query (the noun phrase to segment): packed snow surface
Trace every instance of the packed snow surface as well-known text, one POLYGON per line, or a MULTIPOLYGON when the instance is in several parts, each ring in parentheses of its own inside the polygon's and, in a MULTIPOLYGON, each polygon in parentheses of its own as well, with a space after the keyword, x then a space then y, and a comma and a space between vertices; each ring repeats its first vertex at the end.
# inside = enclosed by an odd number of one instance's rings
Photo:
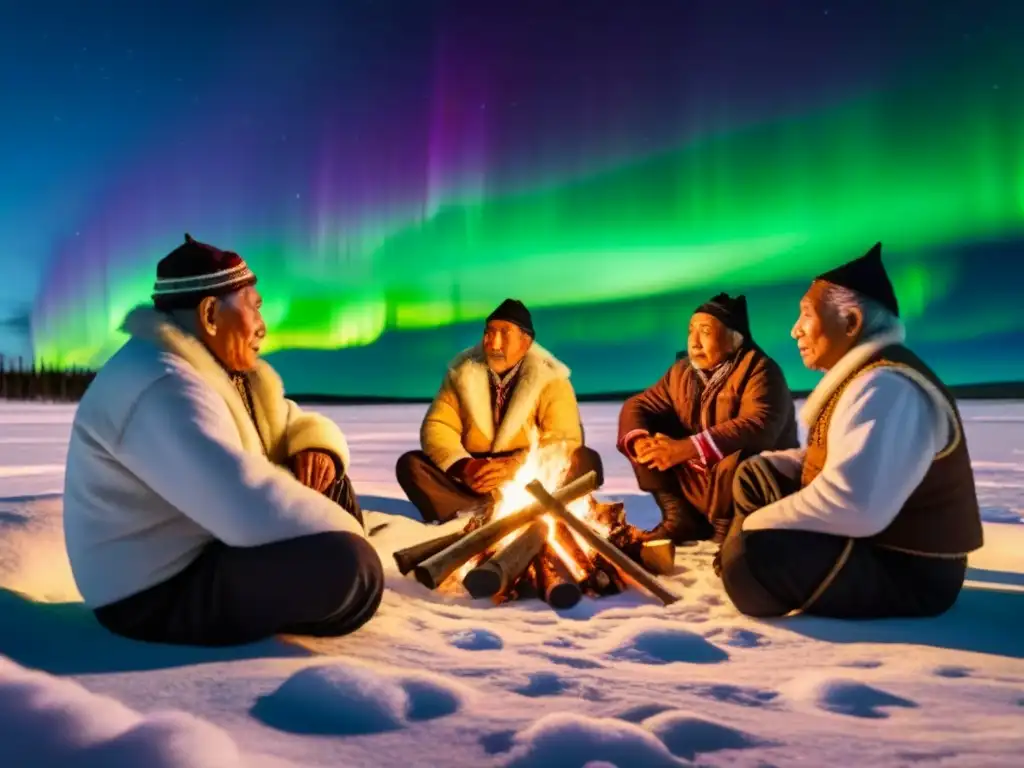
MULTIPOLYGON (((681 549, 669 584, 685 598, 667 609, 636 591, 557 612, 537 601, 492 606, 452 589, 433 593, 397 573, 390 556, 394 550, 439 534, 418 522, 393 477, 395 459, 416 444, 423 405, 322 408, 344 428, 353 450, 352 475, 363 502, 388 572, 388 589, 379 616, 353 636, 298 647, 276 640, 236 649, 187 649, 133 643, 107 634, 80 603, 63 549, 60 490, 73 407, 0 403, 0 764, 7 766, 146 766, 153 768, 256 766, 581 766, 780 765, 1019 765, 1024 742, 1024 403, 962 403, 985 522, 986 546, 972 557, 967 586, 954 610, 937 619, 843 622, 806 617, 760 622, 736 614, 711 571, 711 545, 681 549)), ((637 492, 630 468, 613 449, 618 405, 583 405, 588 441, 604 457, 607 478, 600 497, 624 499, 632 521, 647 526, 658 519, 652 502, 637 492)))

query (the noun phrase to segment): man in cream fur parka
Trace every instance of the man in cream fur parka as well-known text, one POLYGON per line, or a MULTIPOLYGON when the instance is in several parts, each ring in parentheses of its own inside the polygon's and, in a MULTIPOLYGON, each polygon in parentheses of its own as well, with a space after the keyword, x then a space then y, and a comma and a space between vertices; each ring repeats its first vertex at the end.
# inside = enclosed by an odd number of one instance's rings
POLYGON ((238 255, 187 239, 158 265, 153 307, 137 307, 123 324, 130 340, 101 368, 79 405, 73 424, 67 462, 64 500, 65 536, 73 574, 85 601, 103 625, 115 633, 145 641, 218 646, 248 642, 279 633, 339 635, 354 631, 376 613, 384 589, 380 559, 365 538, 361 515, 347 475, 349 453, 342 431, 325 416, 304 411, 285 397, 280 377, 257 355, 265 333, 255 275, 238 255))

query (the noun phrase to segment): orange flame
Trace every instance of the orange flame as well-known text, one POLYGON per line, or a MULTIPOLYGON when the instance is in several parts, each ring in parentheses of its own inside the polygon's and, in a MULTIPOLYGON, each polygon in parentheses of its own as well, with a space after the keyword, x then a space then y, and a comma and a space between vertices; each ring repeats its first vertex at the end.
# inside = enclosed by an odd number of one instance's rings
MULTIPOLYGON (((565 483, 566 476, 571 467, 572 451, 562 444, 540 445, 536 430, 531 430, 529 436, 530 446, 525 458, 513 477, 494 493, 496 500, 492 519, 500 519, 537 502, 525 487, 535 479, 551 492, 565 483)), ((548 514, 542 518, 548 527, 547 543, 569 570, 574 578, 581 580, 587 576, 587 572, 569 553, 556 536, 556 521, 548 514)), ((592 500, 589 494, 566 505, 569 512, 583 520, 591 518, 592 500)), ((500 552, 522 533, 521 529, 509 533, 494 546, 493 552, 500 552)), ((458 570, 456 577, 460 580, 479 563, 480 558, 473 558, 458 570)), ((569 531, 582 551, 589 554, 591 549, 587 543, 569 531)))

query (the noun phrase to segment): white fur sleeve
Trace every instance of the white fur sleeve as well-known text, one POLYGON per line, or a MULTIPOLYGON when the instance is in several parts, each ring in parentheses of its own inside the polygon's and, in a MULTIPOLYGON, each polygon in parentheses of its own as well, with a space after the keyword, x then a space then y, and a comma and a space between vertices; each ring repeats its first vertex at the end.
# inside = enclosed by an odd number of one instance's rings
POLYGON ((356 519, 328 498, 302 484, 288 472, 260 455, 244 452, 234 421, 222 399, 212 395, 202 381, 170 375, 154 383, 140 398, 118 444, 117 455, 126 467, 174 507, 229 546, 250 547, 309 534, 332 531, 362 532, 356 519))
POLYGON ((350 453, 346 438, 337 424, 322 414, 303 410, 292 400, 286 399, 287 410, 286 435, 287 452, 289 457, 306 450, 325 450, 338 457, 345 472, 348 472, 350 465, 350 453))
POLYGON ((892 369, 876 369, 855 379, 840 398, 832 417, 827 438, 827 457, 823 470, 807 487, 748 516, 743 525, 745 531, 764 529, 795 529, 858 538, 874 536, 889 525, 927 472, 935 456, 945 446, 949 429, 946 415, 925 391, 906 376, 892 369))

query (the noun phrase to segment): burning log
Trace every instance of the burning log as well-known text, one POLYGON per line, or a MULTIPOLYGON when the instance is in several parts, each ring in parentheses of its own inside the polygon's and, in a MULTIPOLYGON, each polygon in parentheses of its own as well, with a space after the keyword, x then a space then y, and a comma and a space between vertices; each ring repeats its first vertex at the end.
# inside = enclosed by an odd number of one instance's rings
POLYGON ((568 568, 549 545, 545 545, 535 562, 537 573, 537 587, 544 600, 552 607, 558 609, 567 609, 576 605, 582 597, 582 589, 573 577, 568 568))
MULTIPOLYGON (((568 527, 562 522, 554 521, 553 543, 584 572, 589 571, 590 559, 568 527)), ((557 557, 558 553, 553 550, 552 555, 557 557)))
MULTIPOLYGON (((547 507, 539 502, 506 516, 492 521, 467 534, 443 550, 429 557, 416 565, 413 572, 419 582, 431 589, 435 589, 454 572, 474 556, 483 553, 486 549, 521 527, 531 523, 547 511, 547 507)), ((597 474, 592 471, 554 492, 553 497, 559 504, 570 503, 595 491, 598 487, 597 474)))
POLYGON ((463 584, 473 598, 491 597, 500 593, 512 586, 525 571, 544 546, 547 527, 543 520, 536 520, 509 544, 484 563, 470 570, 463 580, 463 584))
POLYGON ((567 510, 564 503, 550 494, 540 482, 534 481, 526 486, 527 490, 558 520, 565 523, 571 530, 579 534, 585 542, 614 565, 620 574, 657 598, 667 605, 678 601, 679 597, 664 587, 661 583, 612 544, 593 531, 588 524, 577 518, 567 510))
POLYGON ((506 602, 517 600, 533 599, 538 597, 537 582, 537 574, 534 560, 524 571, 511 587, 493 596, 492 599, 495 605, 500 605, 506 602))
POLYGON ((444 550, 467 535, 467 531, 461 530, 393 552, 393 556, 400 573, 404 576, 426 559, 444 550))
POLYGON ((468 534, 485 524, 487 515, 486 508, 478 505, 463 511, 457 516, 470 518, 465 526, 460 530, 396 551, 393 556, 401 574, 406 575, 424 560, 445 549, 468 534))

